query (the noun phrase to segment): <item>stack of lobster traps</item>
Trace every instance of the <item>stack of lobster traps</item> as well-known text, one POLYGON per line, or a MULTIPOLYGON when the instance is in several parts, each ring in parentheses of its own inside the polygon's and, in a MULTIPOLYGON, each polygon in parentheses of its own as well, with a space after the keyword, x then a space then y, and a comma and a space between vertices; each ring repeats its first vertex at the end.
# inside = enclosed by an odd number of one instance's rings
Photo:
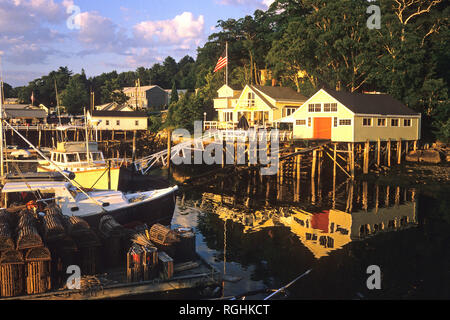
POLYGON ((78 249, 80 266, 82 274, 87 275, 94 275, 99 268, 99 249, 101 246, 101 242, 93 230, 85 220, 75 216, 64 217, 69 236, 73 239, 78 249))
POLYGON ((100 219, 99 228, 99 235, 103 245, 102 256, 102 260, 105 267, 115 267, 120 265, 124 266, 124 257, 126 252, 125 245, 127 238, 127 234, 124 227, 117 222, 113 217, 109 215, 105 215, 100 219))

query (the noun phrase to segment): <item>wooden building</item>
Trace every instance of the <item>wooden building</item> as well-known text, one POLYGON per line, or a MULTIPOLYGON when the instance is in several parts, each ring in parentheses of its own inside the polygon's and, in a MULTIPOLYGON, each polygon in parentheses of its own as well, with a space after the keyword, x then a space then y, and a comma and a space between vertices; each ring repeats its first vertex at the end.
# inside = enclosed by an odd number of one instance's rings
POLYGON ((415 112, 388 94, 367 94, 340 92, 328 89, 321 89, 309 99, 291 116, 283 118, 278 122, 292 123, 294 139, 317 139, 330 140, 334 142, 361 142, 382 140, 407 141, 416 141, 420 139, 421 125, 421 114, 415 112))
POLYGON ((149 109, 156 110, 163 110, 168 106, 169 102, 169 96, 167 91, 156 85, 149 86, 145 86, 127 87, 123 88, 123 91, 128 98, 129 96, 128 104, 136 110, 145 110, 149 109))
POLYGON ((92 111, 88 111, 88 121, 91 126, 98 130, 117 130, 126 131, 143 130, 147 130, 148 127, 147 116, 146 112, 132 111, 101 111, 96 110, 92 111))
POLYGON ((218 113, 218 128, 235 128, 243 115, 251 126, 271 127, 274 121, 292 114, 308 99, 291 88, 271 86, 247 85, 243 90, 225 85, 218 90, 218 97, 214 101, 214 106, 218 113))

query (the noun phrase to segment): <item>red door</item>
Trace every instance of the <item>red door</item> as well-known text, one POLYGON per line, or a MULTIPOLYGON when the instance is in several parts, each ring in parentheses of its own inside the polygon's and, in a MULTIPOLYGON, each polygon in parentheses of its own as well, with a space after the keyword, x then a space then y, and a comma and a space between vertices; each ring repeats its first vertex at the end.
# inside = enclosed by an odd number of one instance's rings
POLYGON ((331 136, 332 118, 314 118, 314 139, 320 139, 331 140, 331 136))

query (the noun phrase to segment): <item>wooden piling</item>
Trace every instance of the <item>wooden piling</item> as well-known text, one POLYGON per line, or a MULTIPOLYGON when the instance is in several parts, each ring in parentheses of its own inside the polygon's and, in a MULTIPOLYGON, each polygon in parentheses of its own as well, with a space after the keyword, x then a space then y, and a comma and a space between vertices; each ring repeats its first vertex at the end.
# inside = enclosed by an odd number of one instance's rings
POLYGON ((314 179, 316 174, 317 155, 317 150, 314 150, 313 153, 312 167, 311 172, 311 178, 314 179))
POLYGON ((387 164, 389 168, 391 165, 391 139, 388 139, 387 146, 387 164))
POLYGON ((363 168, 363 172, 364 174, 368 174, 369 172, 369 156, 370 144, 369 140, 367 140, 364 147, 364 153, 363 168))
POLYGON ((377 143, 377 166, 380 167, 381 161, 381 142, 380 138, 378 138, 377 143))
POLYGON ((400 138, 397 142, 397 164, 399 165, 401 164, 402 154, 402 139, 400 138))

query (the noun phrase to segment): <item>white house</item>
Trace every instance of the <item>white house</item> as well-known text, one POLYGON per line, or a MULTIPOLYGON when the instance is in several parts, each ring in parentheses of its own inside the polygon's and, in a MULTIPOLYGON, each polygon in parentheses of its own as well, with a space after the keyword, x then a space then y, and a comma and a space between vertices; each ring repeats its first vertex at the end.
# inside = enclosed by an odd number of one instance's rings
POLYGON ((125 130, 129 131, 140 130, 147 130, 148 126, 147 119, 147 115, 145 112, 129 111, 101 111, 95 110, 93 111, 88 111, 88 123, 92 126, 99 130, 125 130))
POLYGON ((396 140, 413 141, 421 139, 421 114, 415 112, 388 94, 367 94, 340 92, 328 89, 321 89, 309 99, 295 112, 291 116, 283 118, 278 122, 292 123, 294 139, 318 139, 331 140, 337 142, 359 142, 383 140, 396 140))

